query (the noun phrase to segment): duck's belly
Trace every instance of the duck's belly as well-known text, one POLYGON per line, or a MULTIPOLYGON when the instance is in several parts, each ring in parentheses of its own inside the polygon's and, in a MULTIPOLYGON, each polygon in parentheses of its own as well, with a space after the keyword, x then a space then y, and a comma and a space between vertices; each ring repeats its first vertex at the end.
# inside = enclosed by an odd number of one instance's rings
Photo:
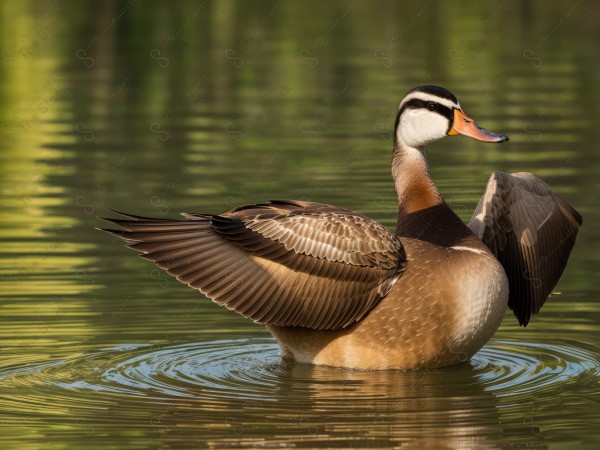
POLYGON ((320 331, 296 327, 267 327, 280 343, 284 357, 292 358, 299 362, 362 369, 384 369, 431 368, 449 366, 466 361, 488 341, 501 323, 508 302, 508 283, 502 267, 494 258, 467 251, 457 251, 434 246, 441 251, 427 250, 427 259, 420 258, 423 245, 405 245, 410 261, 428 261, 421 264, 411 263, 390 292, 363 320, 342 330, 320 331))

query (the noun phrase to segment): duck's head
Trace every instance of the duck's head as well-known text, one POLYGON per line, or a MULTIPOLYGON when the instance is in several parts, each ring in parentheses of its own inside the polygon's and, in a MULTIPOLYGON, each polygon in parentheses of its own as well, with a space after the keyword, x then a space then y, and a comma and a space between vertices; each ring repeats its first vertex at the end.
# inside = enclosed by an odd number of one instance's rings
POLYGON ((484 142, 498 143, 508 141, 508 136, 493 133, 481 127, 473 120, 467 117, 463 112, 455 96, 446 89, 436 86, 420 86, 409 91, 400 104, 395 127, 395 142, 415 148, 420 148, 427 144, 447 136, 462 135, 484 142))

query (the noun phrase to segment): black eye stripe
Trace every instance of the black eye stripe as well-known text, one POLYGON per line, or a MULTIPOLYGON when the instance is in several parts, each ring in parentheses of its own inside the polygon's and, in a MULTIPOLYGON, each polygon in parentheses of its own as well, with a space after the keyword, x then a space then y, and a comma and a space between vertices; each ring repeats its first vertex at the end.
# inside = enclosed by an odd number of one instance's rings
POLYGON ((398 112, 397 125, 399 121, 399 118, 406 109, 415 109, 420 108, 427 109, 431 111, 439 114, 447 118, 451 123, 453 120, 453 110, 444 105, 434 101, 426 101, 418 99, 412 99, 405 103, 398 112), (429 104, 434 104, 436 109, 432 110, 429 109, 429 104))

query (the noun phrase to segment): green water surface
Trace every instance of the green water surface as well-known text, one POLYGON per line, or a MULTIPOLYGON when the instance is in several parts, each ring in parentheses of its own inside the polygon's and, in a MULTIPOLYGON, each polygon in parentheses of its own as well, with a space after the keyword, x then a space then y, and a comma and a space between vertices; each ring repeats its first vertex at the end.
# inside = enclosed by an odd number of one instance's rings
POLYGON ((2 448, 420 448, 600 448, 600 345, 598 188, 600 100, 599 4, 586 1, 269 2, 197 1, 160 2, 4 1, 0 3, 0 442, 2 448), (524 330, 508 310, 498 333, 469 363, 450 369, 413 372, 363 372, 280 363, 276 344, 263 327, 218 306, 136 256, 113 237, 93 230, 110 208, 147 216, 176 218, 180 211, 218 213, 237 205, 287 197, 325 202, 361 212, 393 229, 397 205, 390 174, 393 122, 398 102, 409 89, 420 84, 439 84, 455 93, 466 113, 490 130, 510 136, 508 144, 488 145, 461 138, 445 139, 426 148, 432 177, 448 203, 467 221, 492 171, 530 171, 543 178, 581 213, 585 220, 568 266, 551 299, 524 330))

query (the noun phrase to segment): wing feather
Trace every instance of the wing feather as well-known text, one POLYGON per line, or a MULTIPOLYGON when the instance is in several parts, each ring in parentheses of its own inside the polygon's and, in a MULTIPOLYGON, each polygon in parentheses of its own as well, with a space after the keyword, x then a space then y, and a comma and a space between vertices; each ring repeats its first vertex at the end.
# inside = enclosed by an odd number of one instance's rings
POLYGON ((122 230, 106 230, 124 239, 129 247, 140 252, 142 257, 152 261, 183 283, 201 291, 217 303, 261 323, 284 326, 298 326, 319 329, 338 329, 360 320, 387 294, 406 266, 406 257, 401 242, 384 227, 367 218, 344 209, 318 203, 282 200, 263 204, 240 207, 221 215, 184 214, 185 220, 152 219, 126 214, 129 219, 108 219, 122 230))
POLYGON ((526 326, 533 314, 537 314, 561 276, 563 272, 574 244, 578 230, 582 223, 581 215, 563 199, 552 192, 547 184, 530 173, 522 173, 508 174, 500 172, 494 172, 489 180, 484 194, 477 207, 469 224, 470 228, 490 249, 502 264, 508 277, 510 290, 508 306, 512 309, 520 324, 526 326))

